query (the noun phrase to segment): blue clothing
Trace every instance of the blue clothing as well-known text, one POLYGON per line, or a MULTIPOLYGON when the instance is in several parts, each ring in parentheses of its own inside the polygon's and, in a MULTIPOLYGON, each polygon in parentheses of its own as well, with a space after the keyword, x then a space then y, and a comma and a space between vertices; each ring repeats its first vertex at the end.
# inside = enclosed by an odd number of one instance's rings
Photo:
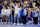
POLYGON ((0 1, 1 4, 3 2, 1 1, 0 1))
POLYGON ((20 16, 23 16, 23 11, 25 10, 20 10, 20 16))
POLYGON ((3 8, 0 4, 0 10, 3 8))
POLYGON ((40 25, 40 11, 38 16, 39 22, 40 25))
POLYGON ((4 1, 6 0, 1 0, 4 1))
POLYGON ((39 5, 40 7, 40 2, 39 5))
POLYGON ((35 0, 37 1, 39 0, 35 0))
POLYGON ((32 5, 32 2, 30 2, 29 5, 32 5))
MULTIPOLYGON (((35 12, 33 14, 34 18, 38 12, 39 11, 35 12)), ((38 15, 37 14, 37 16, 38 16, 38 15)))
POLYGON ((23 1, 25 0, 21 0, 23 1))
POLYGON ((40 11, 38 14, 39 22, 40 20, 40 11))
POLYGON ((25 7, 24 8, 25 10, 25 7))
POLYGON ((0 5, 0 14, 3 7, 0 5))
POLYGON ((31 12, 31 18, 33 18, 33 12, 31 12))
POLYGON ((39 23, 40 25, 40 20, 39 23))
POLYGON ((1 9, 0 12, 1 14, 1 9))
POLYGON ((0 23, 2 18, 3 17, 0 17, 0 23))
POLYGON ((25 16, 28 16, 28 12, 27 10, 27 15, 25 16))
POLYGON ((39 8, 39 7, 38 6, 38 8, 39 8))
POLYGON ((39 11, 39 15, 40 17, 40 13, 39 11))

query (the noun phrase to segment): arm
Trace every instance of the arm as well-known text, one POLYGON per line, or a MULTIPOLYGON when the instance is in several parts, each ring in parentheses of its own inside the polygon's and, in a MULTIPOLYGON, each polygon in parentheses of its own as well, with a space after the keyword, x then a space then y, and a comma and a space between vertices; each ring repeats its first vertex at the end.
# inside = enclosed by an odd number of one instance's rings
POLYGON ((30 3, 29 0, 28 1, 27 5, 30 3))
POLYGON ((11 9, 14 11, 15 11, 15 9, 11 9))
POLYGON ((12 6, 15 8, 14 2, 13 4, 11 1, 12 6))
POLYGON ((11 10, 15 11, 16 10, 11 8, 11 10))
POLYGON ((1 15, 3 13, 3 9, 2 8, 1 15))

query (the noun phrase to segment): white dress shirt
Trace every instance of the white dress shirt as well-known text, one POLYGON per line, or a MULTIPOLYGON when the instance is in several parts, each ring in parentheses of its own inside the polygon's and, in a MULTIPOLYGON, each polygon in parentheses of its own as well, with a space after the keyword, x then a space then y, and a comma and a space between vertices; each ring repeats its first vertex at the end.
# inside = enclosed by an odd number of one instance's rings
POLYGON ((19 14, 19 12, 21 8, 18 8, 16 4, 16 7, 12 2, 12 6, 16 9, 15 10, 14 14, 19 14))
POLYGON ((7 9, 6 11, 6 15, 9 16, 11 13, 12 15, 12 13, 11 9, 7 9))
POLYGON ((6 15, 6 9, 2 9, 1 13, 2 15, 6 15))

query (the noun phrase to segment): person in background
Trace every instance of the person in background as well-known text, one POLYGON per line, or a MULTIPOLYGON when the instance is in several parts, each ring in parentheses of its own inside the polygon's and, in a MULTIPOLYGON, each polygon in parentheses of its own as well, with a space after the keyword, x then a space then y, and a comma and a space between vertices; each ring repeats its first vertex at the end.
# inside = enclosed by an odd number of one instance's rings
POLYGON ((36 7, 35 6, 33 13, 33 18, 34 24, 38 24, 38 11, 36 7))
POLYGON ((22 6, 20 12, 21 24, 23 24, 23 20, 24 16, 23 14, 24 10, 22 6))
POLYGON ((3 4, 1 0, 0 3, 0 10, 2 10, 3 6, 2 8, 3 4))
POLYGON ((27 0, 23 2, 25 3, 23 4, 26 4, 28 8, 29 4, 29 0, 27 0))
POLYGON ((38 4, 38 9, 40 7, 38 4))
POLYGON ((21 5, 21 7, 24 6, 24 2, 22 0, 21 5))
POLYGON ((28 7, 26 10, 26 25, 28 22, 28 7))
POLYGON ((6 22, 6 9, 3 5, 3 8, 1 12, 2 16, 3 23, 6 22))
MULTIPOLYGON (((14 12, 12 9, 12 19, 13 17, 12 21, 14 24, 14 13, 15 9, 14 12)), ((14 9, 13 5, 12 8, 14 9)))
POLYGON ((3 6, 3 4, 1 0, 0 2, 0 23, 2 21, 2 17, 1 13, 3 6))
POLYGON ((32 2, 32 7, 35 7, 36 5, 35 1, 32 2))
POLYGON ((31 17, 33 23, 33 7, 31 10, 31 17))
POLYGON ((7 14, 6 12, 7 16, 7 23, 10 22, 11 24, 12 20, 12 16, 11 18, 12 13, 11 9, 8 5, 7 14))
POLYGON ((32 21, 31 20, 31 10, 29 8, 28 13, 28 20, 32 21))
POLYGON ((33 0, 30 0, 29 7, 31 7, 32 9, 32 4, 33 0))
POLYGON ((39 5, 40 7, 40 0, 38 0, 39 5))
POLYGON ((39 23, 40 25, 40 7, 39 10, 38 15, 39 13, 38 17, 39 23))
POLYGON ((7 1, 4 1, 3 3, 4 7, 7 3, 7 1))
POLYGON ((24 16, 23 20, 23 24, 26 24, 26 17, 27 11, 28 10, 24 9, 23 16, 24 16))
POLYGON ((39 1, 37 0, 36 1, 36 6, 40 5, 39 4, 39 1))
POLYGON ((2 8, 3 4, 1 0, 0 3, 0 23, 2 19, 1 13, 3 6, 2 8))

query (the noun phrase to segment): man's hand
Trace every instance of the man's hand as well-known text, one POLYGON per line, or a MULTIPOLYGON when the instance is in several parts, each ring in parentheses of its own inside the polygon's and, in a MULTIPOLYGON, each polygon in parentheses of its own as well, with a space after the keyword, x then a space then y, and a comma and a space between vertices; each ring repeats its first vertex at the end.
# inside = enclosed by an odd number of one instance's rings
POLYGON ((11 8, 11 10, 15 11, 15 9, 11 8))

